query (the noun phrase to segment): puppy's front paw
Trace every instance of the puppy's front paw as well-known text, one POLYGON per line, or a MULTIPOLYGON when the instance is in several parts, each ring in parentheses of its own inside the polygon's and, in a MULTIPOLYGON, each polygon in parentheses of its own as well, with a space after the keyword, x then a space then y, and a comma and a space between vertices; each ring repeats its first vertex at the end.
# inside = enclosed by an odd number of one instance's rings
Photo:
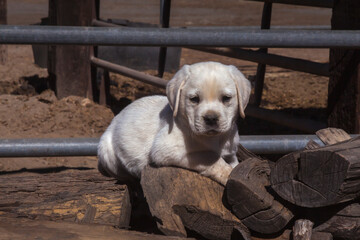
POLYGON ((226 164, 215 164, 206 170, 201 173, 203 175, 208 177, 224 186, 225 186, 232 170, 232 168, 230 165, 226 164))

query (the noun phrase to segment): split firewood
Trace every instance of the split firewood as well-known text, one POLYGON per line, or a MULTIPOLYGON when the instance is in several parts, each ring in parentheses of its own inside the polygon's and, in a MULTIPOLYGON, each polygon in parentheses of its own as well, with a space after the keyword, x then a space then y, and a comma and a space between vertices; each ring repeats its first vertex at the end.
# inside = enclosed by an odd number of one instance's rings
POLYGON ((360 203, 354 203, 345 207, 341 210, 336 213, 329 219, 315 228, 315 231, 327 232, 332 234, 335 239, 358 240, 360 235, 360 203))
POLYGON ((305 219, 299 219, 295 221, 295 224, 293 228, 293 240, 311 240, 312 234, 312 230, 314 223, 309 220, 305 219))
POLYGON ((293 217, 293 213, 277 201, 274 198, 265 188, 270 186, 269 178, 270 172, 268 161, 255 158, 249 158, 235 167, 230 176, 226 186, 227 198, 228 202, 231 206, 233 212, 247 227, 257 232, 266 234, 275 233, 283 229, 293 217))
MULTIPOLYGON (((275 237, 267 237, 265 238, 253 237, 252 240, 288 240, 292 239, 292 231, 287 229, 279 236, 275 237)), ((330 233, 322 232, 313 232, 311 239, 312 240, 333 240, 333 238, 331 234, 330 233)))
POLYGON ((326 145, 330 145, 338 143, 352 139, 351 138, 351 136, 343 130, 342 129, 334 128, 325 128, 327 129, 322 129, 316 132, 316 134, 321 141, 326 145))
POLYGON ((360 138, 355 138, 343 142, 313 149, 305 150, 288 154, 277 161, 274 166, 271 173, 271 182, 273 190, 283 198, 288 201, 296 205, 306 207, 318 207, 327 206, 343 202, 350 201, 360 196, 360 171, 358 167, 360 164, 360 138))
POLYGON ((95 223, 108 225, 125 228, 129 227, 131 211, 131 206, 128 189, 125 185, 117 185, 115 180, 104 177, 96 170, 68 170, 58 173, 47 173, 39 174, 35 173, 7 174, 0 175, 0 187, 1 191, 0 200, 0 216, 5 217, 24 218, 75 222, 82 223, 95 223))
POLYGON ((248 229, 223 205, 223 197, 224 187, 210 179, 194 172, 179 168, 167 167, 155 168, 148 166, 142 171, 141 184, 151 212, 157 223, 159 229, 167 235, 187 237, 186 229, 195 232, 208 239, 230 239, 234 234, 238 234, 242 237, 237 239, 250 239, 250 235, 248 229))

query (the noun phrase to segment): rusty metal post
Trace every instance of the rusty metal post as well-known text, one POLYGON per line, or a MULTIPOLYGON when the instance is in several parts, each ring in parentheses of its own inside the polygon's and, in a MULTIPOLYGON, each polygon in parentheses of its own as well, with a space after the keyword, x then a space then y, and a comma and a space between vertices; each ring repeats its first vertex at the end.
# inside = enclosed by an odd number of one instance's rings
MULTIPOLYGON (((264 64, 258 64, 256 75, 255 85, 255 89, 254 96, 255 94, 254 103, 256 106, 260 106, 261 102, 265 73, 266 69, 266 65, 264 64)), ((261 29, 269 29, 271 20, 272 4, 271 2, 265 2, 264 5, 263 9, 261 25, 261 29)), ((260 50, 259 48, 259 52, 263 53, 267 53, 269 49, 265 48, 261 48, 260 50)))

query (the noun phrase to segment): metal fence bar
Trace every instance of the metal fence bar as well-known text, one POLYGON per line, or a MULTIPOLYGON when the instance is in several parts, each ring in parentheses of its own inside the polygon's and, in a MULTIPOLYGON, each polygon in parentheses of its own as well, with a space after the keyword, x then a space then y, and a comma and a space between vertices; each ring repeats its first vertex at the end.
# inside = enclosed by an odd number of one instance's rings
MULTIPOLYGON (((97 156, 97 147, 99 142, 99 138, 55 138, 53 139, 0 139, 0 158, 9 157, 44 157, 67 156, 97 156)), ((247 135, 245 136, 240 136, 240 144, 241 144, 250 151, 259 154, 283 154, 304 149, 309 140, 313 140, 319 144, 323 145, 319 139, 314 135, 252 135, 247 135)), ((352 135, 353 137, 359 135, 352 135)))
POLYGON ((185 46, 230 47, 271 47, 276 48, 280 47, 299 48, 360 48, 360 30, 245 30, 241 31, 221 30, 210 30, 171 28, 166 29, 160 28, 121 28, 78 27, 56 26, 12 26, 6 25, 0 27, 0 44, 51 44, 56 45, 60 44, 85 45, 116 45, 139 46, 185 46))
POLYGON ((279 3, 284 4, 299 5, 306 6, 317 7, 332 8, 334 4, 334 0, 247 0, 250 1, 257 1, 264 2, 279 3))
POLYGON ((159 87, 164 88, 165 88, 167 84, 167 81, 161 78, 155 77, 123 66, 106 61, 98 58, 92 57, 90 60, 92 65, 98 67, 100 67, 111 72, 119 73, 120 74, 125 76, 130 77, 148 84, 159 87))
POLYGON ((220 55, 235 58, 264 64, 279 67, 286 69, 309 73, 322 76, 329 76, 329 63, 324 63, 312 62, 312 61, 295 58, 277 55, 276 54, 264 53, 254 50, 250 50, 235 48, 237 49, 221 48, 189 48, 191 49, 220 55))
POLYGON ((99 142, 99 138, 55 138, 53 139, 0 139, 0 157, 42 157, 65 156, 97 156, 97 147, 99 142))

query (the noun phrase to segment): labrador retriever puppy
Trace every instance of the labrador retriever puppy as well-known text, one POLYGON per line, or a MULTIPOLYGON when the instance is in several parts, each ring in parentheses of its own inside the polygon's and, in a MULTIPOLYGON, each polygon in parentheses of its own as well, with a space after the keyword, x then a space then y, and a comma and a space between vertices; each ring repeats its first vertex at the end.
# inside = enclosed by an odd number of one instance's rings
POLYGON ((214 62, 202 62, 191 65, 184 65, 169 82, 166 89, 167 96, 155 96, 145 97, 135 101, 118 114, 112 121, 110 125, 101 138, 98 148, 98 168, 101 173, 112 176, 120 180, 126 180, 130 177, 140 178, 141 172, 146 165, 151 164, 157 166, 174 166, 193 170, 218 182, 224 186, 231 171, 238 163, 236 155, 239 138, 236 122, 238 116, 245 117, 244 110, 248 102, 251 89, 250 83, 236 67, 214 62))

